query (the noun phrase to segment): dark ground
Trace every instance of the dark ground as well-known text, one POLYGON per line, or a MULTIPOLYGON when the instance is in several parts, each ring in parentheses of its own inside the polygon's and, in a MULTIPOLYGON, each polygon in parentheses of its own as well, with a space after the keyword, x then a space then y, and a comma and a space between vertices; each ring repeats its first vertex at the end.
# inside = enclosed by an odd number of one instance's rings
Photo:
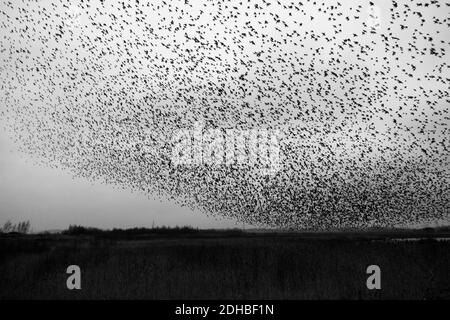
POLYGON ((450 241, 424 240, 391 240, 397 237, 448 237, 448 233, 435 234, 397 234, 378 232, 371 234, 346 233, 318 234, 271 233, 253 234, 238 232, 197 232, 186 230, 190 232, 164 233, 112 233, 91 234, 87 232, 75 234, 45 235, 0 235, 0 299, 450 299, 450 241), (66 287, 66 267, 73 264, 81 267, 81 290, 70 291, 66 287), (373 264, 380 266, 382 290, 368 290, 366 286, 366 267, 373 264))

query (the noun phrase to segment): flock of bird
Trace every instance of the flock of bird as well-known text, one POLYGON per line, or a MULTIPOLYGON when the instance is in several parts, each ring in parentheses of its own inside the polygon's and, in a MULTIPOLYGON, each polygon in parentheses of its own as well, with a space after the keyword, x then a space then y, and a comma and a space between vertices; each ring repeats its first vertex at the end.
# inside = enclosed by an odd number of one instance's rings
POLYGON ((75 175, 103 181, 127 189, 139 190, 153 197, 177 202, 217 217, 223 216, 262 226, 320 229, 410 225, 450 218, 449 161, 449 86, 450 4, 439 0, 407 1, 357 1, 185 0, 179 1, 95 0, 10 1, 0 0, 0 111, 2 122, 21 149, 47 165, 66 168, 75 175), (272 175, 262 175, 254 165, 173 165, 172 156, 174 131, 190 128, 201 120, 205 129, 278 130, 282 168, 272 175))

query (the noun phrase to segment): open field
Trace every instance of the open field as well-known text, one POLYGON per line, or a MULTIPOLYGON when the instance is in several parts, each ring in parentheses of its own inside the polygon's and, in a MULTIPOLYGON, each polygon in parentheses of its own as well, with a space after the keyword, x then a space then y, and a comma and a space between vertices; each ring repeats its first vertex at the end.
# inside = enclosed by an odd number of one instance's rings
POLYGON ((440 241, 430 239, 415 241, 397 241, 385 236, 373 237, 344 234, 335 235, 289 234, 206 233, 202 234, 155 235, 144 237, 117 237, 81 235, 0 236, 0 299, 251 299, 450 299, 450 240, 440 241), (70 291, 66 287, 66 267, 73 264, 81 266, 82 289, 70 291), (382 290, 368 290, 366 286, 366 267, 373 264, 380 266, 382 290))

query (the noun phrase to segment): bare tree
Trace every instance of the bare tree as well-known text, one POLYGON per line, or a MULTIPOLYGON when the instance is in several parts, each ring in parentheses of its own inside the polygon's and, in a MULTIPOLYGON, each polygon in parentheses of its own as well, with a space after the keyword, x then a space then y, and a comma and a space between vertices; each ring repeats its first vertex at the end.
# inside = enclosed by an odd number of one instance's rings
POLYGON ((28 233, 30 230, 30 221, 25 221, 14 224, 9 220, 2 226, 4 227, 0 228, 0 233, 5 233, 16 232, 24 234, 28 233))
POLYGON ((22 233, 25 234, 29 232, 30 226, 30 222, 28 221, 24 221, 19 223, 16 225, 16 232, 22 233))
POLYGON ((5 223, 1 229, 2 234, 3 233, 7 233, 13 231, 14 226, 13 225, 9 219, 6 223, 5 221, 5 223))

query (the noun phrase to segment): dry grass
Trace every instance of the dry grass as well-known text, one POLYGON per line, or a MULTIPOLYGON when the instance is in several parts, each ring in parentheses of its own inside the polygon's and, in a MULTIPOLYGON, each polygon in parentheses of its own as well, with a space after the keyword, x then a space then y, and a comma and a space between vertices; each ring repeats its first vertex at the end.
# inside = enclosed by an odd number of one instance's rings
POLYGON ((171 239, 144 241, 108 241, 82 237, 41 239, 1 239, 0 250, 0 298, 5 299, 426 299, 449 298, 450 281, 449 277, 450 255, 450 241, 419 241, 391 242, 358 240, 321 240, 262 237, 238 237, 203 239, 171 239), (371 264, 380 265, 382 272, 382 290, 370 291, 366 289, 366 267, 371 264), (82 290, 70 291, 66 289, 66 267, 72 264, 80 265, 82 272, 82 290))

